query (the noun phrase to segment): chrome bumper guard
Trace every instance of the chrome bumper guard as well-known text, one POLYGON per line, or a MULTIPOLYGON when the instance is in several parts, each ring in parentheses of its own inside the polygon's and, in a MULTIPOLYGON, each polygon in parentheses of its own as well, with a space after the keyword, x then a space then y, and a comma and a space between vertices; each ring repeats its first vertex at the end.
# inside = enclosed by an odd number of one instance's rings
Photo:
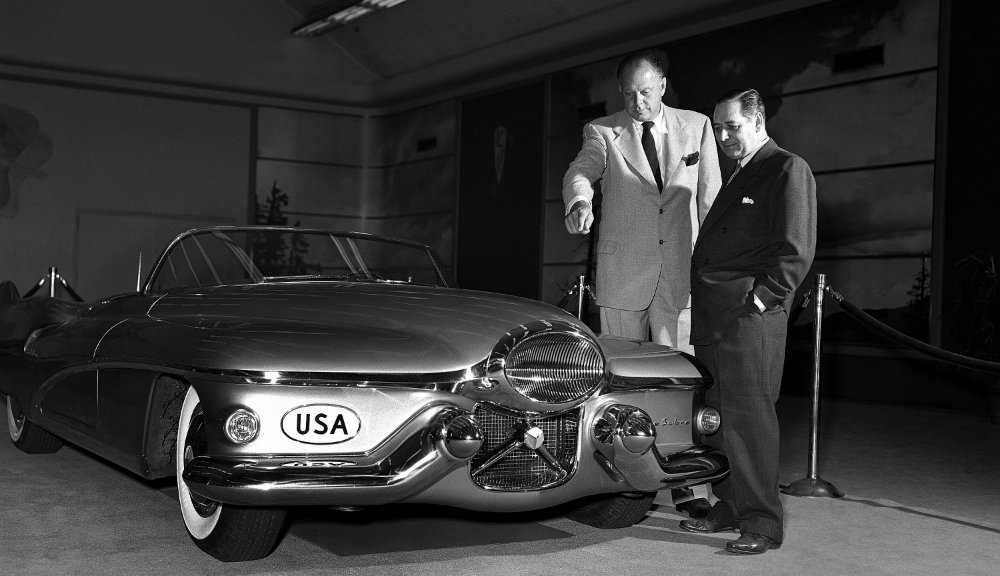
POLYGON ((592 431, 597 449, 594 453, 594 458, 611 478, 617 482, 629 484, 634 490, 649 491, 690 486, 711 482, 725 477, 729 471, 728 460, 723 454, 706 446, 696 445, 684 451, 663 457, 655 445, 656 431, 654 424, 647 414, 636 407, 616 404, 606 408, 600 418, 596 419, 592 431))
POLYGON ((186 466, 181 476, 195 495, 224 503, 250 506, 259 505, 264 499, 272 506, 301 505, 376 505, 400 501, 420 492, 457 468, 465 467, 482 444, 482 438, 472 413, 456 408, 449 408, 438 413, 427 427, 412 434, 402 442, 386 450, 388 454, 377 452, 363 456, 337 456, 325 457, 320 455, 277 457, 258 460, 213 458, 206 456, 195 457, 186 466))
POLYGON ((670 488, 679 488, 713 482, 726 476, 729 471, 727 458, 718 451, 702 446, 696 446, 683 452, 671 455, 669 459, 662 458, 655 449, 649 450, 646 454, 620 453, 607 457, 602 450, 595 451, 594 457, 608 475, 617 482, 623 482, 640 491, 653 491, 670 488))

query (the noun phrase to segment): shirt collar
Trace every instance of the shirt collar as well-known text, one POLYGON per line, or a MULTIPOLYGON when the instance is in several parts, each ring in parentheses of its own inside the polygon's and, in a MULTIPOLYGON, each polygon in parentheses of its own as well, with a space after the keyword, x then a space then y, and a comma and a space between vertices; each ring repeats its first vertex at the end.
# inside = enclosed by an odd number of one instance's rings
MULTIPOLYGON (((655 129, 662 133, 666 133, 664 109, 665 105, 661 103, 660 110, 657 116, 652 120, 654 124, 655 129)), ((641 135, 643 129, 642 126, 642 122, 635 119, 630 116, 634 126, 641 135)))
POLYGON ((753 157, 760 149, 763 145, 767 143, 770 139, 769 137, 765 137, 757 146, 753 151, 749 153, 739 160, 741 168, 744 168, 750 161, 753 157))

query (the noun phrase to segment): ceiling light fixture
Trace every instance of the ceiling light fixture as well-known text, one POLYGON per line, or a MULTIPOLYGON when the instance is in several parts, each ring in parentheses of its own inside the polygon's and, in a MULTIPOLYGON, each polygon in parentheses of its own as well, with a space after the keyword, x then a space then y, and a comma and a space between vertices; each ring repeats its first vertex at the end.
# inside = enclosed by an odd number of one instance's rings
POLYGON ((400 4, 406 0, 350 0, 346 2, 337 2, 332 5, 332 9, 324 11, 320 17, 310 19, 292 30, 292 35, 307 37, 317 36, 344 25, 373 12, 379 10, 387 9, 400 4))

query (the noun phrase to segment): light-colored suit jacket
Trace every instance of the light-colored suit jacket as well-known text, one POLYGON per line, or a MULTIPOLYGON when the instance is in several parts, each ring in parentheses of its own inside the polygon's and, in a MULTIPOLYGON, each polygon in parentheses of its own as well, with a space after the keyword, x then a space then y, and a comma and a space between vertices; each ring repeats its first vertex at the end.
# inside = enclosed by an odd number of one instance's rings
POLYGON ((659 145, 663 191, 659 191, 641 144, 641 130, 624 110, 589 123, 583 129, 583 147, 564 175, 562 194, 567 207, 580 196, 593 202, 594 185, 599 179, 602 198, 597 249, 596 303, 601 306, 627 310, 642 310, 648 307, 654 294, 662 266, 670 273, 669 304, 678 309, 689 306, 691 254, 699 228, 721 186, 717 148, 708 116, 692 111, 671 108, 663 105, 665 132, 659 145))

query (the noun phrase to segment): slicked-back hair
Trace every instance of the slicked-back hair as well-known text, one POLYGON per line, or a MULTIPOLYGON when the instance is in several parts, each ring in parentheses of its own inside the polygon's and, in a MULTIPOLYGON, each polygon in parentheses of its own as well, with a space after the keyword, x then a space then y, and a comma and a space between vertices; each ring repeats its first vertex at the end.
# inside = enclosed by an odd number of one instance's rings
POLYGON ((766 119, 766 112, 763 100, 759 93, 754 89, 739 90, 739 89, 728 92, 719 98, 716 104, 734 102, 738 102, 740 106, 740 111, 743 116, 747 118, 753 118, 759 112, 762 117, 766 119))
POLYGON ((640 67, 643 64, 649 64, 661 77, 665 77, 663 67, 660 58, 655 52, 649 51, 633 52, 625 56, 619 64, 617 71, 617 79, 620 86, 622 83, 622 78, 625 73, 629 73, 640 67))

